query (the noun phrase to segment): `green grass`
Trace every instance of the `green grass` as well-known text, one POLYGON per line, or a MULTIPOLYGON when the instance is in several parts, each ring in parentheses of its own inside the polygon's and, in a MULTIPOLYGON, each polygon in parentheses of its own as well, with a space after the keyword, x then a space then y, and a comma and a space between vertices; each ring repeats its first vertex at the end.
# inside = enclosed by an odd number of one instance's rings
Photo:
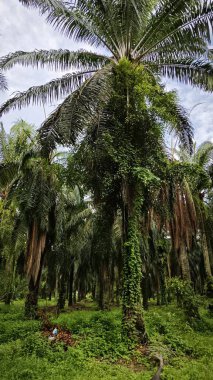
MULTIPOLYGON (((52 322, 71 331, 76 341, 76 345, 65 351, 62 344, 50 344, 46 338, 42 337, 40 331, 41 325, 39 321, 28 321, 23 318, 23 302, 17 301, 10 307, 0 304, 0 372, 2 380, 42 380, 69 380, 96 380, 100 379, 109 380, 114 379, 121 380, 150 380, 155 370, 154 364, 150 358, 152 354, 161 353, 165 361, 165 366, 162 376, 162 380, 211 380, 213 371, 213 320, 208 315, 204 308, 201 311, 203 321, 192 328, 186 320, 184 314, 173 305, 158 307, 151 305, 150 310, 144 314, 150 341, 149 347, 150 357, 142 356, 140 351, 134 350, 130 351, 121 338, 121 313, 118 308, 108 312, 95 311, 94 304, 91 310, 73 311, 67 310, 58 317, 51 315, 52 322)), ((40 306, 53 306, 55 301, 47 302, 40 301, 40 306)))

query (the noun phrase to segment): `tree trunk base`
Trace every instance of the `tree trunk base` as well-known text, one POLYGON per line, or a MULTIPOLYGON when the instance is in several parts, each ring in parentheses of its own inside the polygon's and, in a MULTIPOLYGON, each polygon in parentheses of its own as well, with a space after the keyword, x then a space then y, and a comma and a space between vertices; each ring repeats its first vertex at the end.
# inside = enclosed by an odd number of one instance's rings
POLYGON ((36 319, 37 317, 38 303, 38 299, 37 294, 34 293, 36 292, 29 292, 26 297, 25 306, 25 317, 29 319, 36 319))

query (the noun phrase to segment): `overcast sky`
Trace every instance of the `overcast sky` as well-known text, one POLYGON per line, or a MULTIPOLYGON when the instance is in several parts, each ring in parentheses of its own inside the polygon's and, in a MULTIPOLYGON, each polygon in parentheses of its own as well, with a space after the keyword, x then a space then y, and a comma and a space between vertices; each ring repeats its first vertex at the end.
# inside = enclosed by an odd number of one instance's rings
MULTIPOLYGON (((36 49, 53 49, 66 48, 72 50, 89 47, 74 42, 61 35, 45 22, 45 19, 39 15, 38 11, 31 9, 27 9, 20 4, 17 0, 0 0, 0 56, 19 50, 28 51, 32 51, 36 49)), ((191 118, 195 131, 195 138, 198 143, 208 140, 213 141, 213 94, 209 94, 186 85, 181 85, 173 81, 165 80, 168 89, 177 89, 182 103, 188 111, 192 110, 191 114, 191 118), (202 103, 195 107, 197 103, 202 103)), ((41 69, 24 68, 20 66, 17 66, 6 73, 8 81, 9 90, 3 94, 0 94, 0 103, 4 102, 12 93, 25 90, 31 86, 45 83, 54 78, 61 76, 62 73, 41 69)), ((39 127, 45 116, 45 112, 48 114, 55 109, 56 103, 45 105, 45 110, 41 107, 33 107, 23 108, 19 111, 11 111, 2 117, 2 121, 7 131, 15 121, 21 118, 39 127)))

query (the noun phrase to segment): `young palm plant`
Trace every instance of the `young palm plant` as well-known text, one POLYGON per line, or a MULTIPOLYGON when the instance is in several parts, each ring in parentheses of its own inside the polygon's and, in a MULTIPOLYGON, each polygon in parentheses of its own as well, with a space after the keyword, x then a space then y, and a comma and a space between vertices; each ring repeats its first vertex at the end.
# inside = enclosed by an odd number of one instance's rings
POLYGON ((212 90, 212 65, 205 59, 213 17, 213 1, 185 0, 165 0, 157 1, 135 0, 81 0, 71 1, 43 0, 20 0, 24 5, 37 7, 46 17, 48 22, 67 36, 100 49, 101 53, 95 52, 59 50, 27 52, 19 51, 2 58, 0 62, 0 69, 6 70, 17 64, 70 70, 69 73, 44 85, 32 87, 23 93, 18 93, 3 104, 0 110, 1 114, 15 108, 66 97, 62 103, 45 122, 40 131, 40 138, 50 147, 54 147, 55 143, 75 143, 78 137, 84 135, 86 129, 90 147, 91 161, 96 164, 95 149, 97 139, 105 141, 105 157, 112 161, 112 172, 104 167, 91 165, 98 175, 105 172, 101 198, 104 199, 104 192, 113 184, 110 177, 112 173, 123 215, 124 270, 123 287, 123 310, 124 332, 131 338, 137 336, 141 341, 145 341, 144 325, 141 316, 140 293, 141 268, 138 233, 138 217, 145 199, 145 193, 158 184, 157 174, 162 166, 162 127, 165 123, 177 131, 187 147, 191 146, 192 130, 185 113, 178 104, 174 94, 166 94, 158 76, 162 74, 205 89, 212 90))

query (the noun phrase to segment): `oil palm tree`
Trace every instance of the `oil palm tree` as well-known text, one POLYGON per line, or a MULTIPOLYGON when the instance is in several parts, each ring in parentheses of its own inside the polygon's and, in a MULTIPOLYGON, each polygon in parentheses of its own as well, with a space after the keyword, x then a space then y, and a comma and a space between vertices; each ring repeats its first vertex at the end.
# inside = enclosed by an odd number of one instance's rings
POLYGON ((13 232, 14 240, 12 243, 16 244, 21 235, 25 235, 26 246, 25 263, 25 271, 29 280, 29 292, 26 299, 25 310, 27 316, 34 317, 36 312, 39 286, 45 252, 47 250, 49 237, 51 226, 54 222, 54 214, 53 212, 57 190, 60 187, 58 179, 58 174, 61 166, 55 162, 53 154, 47 158, 42 155, 39 145, 30 133, 29 126, 26 127, 25 122, 20 122, 18 126, 19 133, 13 137, 14 128, 11 130, 9 138, 4 137, 3 129, 0 138, 0 150, 2 159, 0 167, 1 178, 0 187, 8 204, 14 203, 18 212, 18 224, 13 228, 19 232, 13 232))
POLYGON ((208 192, 212 187, 212 183, 210 175, 210 169, 212 165, 213 159, 213 145, 210 141, 206 141, 196 148, 194 145, 194 150, 192 155, 190 156, 184 151, 180 152, 180 157, 183 161, 190 162, 195 168, 194 175, 189 182, 189 189, 191 192, 193 201, 195 206, 200 233, 200 237, 203 255, 204 263, 205 273, 207 277, 211 277, 212 275, 211 267, 210 263, 208 242, 206 230, 207 230, 208 208, 208 192))
POLYGON ((116 172, 114 178, 118 178, 123 216, 124 269, 123 292, 123 317, 125 329, 129 337, 138 331, 141 341, 145 339, 143 322, 141 318, 140 293, 141 266, 137 230, 138 219, 136 215, 142 206, 141 201, 148 189, 157 184, 157 161, 160 167, 159 158, 155 151, 162 151, 162 132, 160 128, 165 122, 175 129, 186 145, 190 145, 192 137, 192 130, 184 111, 178 104, 174 94, 166 94, 158 76, 161 74, 204 89, 212 90, 212 65, 206 59, 207 46, 210 39, 210 28, 213 18, 213 2, 193 0, 186 1, 166 0, 159 1, 93 0, 60 1, 54 0, 21 0, 24 5, 37 7, 46 17, 48 22, 67 36, 83 43, 87 43, 99 49, 99 53, 82 51, 54 50, 50 51, 16 52, 2 58, 0 62, 0 69, 6 70, 18 64, 71 70, 69 73, 42 86, 35 86, 22 93, 18 93, 3 104, 0 110, 1 114, 15 108, 66 97, 62 103, 45 122, 40 132, 41 140, 51 148, 58 142, 75 143, 77 138, 86 130, 92 134, 94 144, 96 137, 102 135, 102 142, 109 142, 107 157, 113 158, 113 166, 116 172), (113 145, 117 138, 120 143, 113 145), (125 156, 128 162, 124 166, 125 156), (107 54, 102 54, 103 48, 107 54), (110 128, 113 124, 112 133, 110 128))
POLYGON ((20 173, 19 167, 23 157, 30 148, 33 138, 33 134, 32 127, 22 120, 21 120, 12 127, 8 135, 4 129, 2 124, 0 122, 0 196, 3 207, 2 209, 1 218, 0 233, 2 241, 2 254, 6 259, 6 263, 8 283, 8 293, 6 299, 8 303, 9 303, 13 295, 13 289, 17 273, 17 262, 20 256, 24 252, 26 248, 27 230, 23 224, 19 210, 19 205, 13 197, 9 199, 9 196, 13 183, 18 177, 20 173))
POLYGON ((72 108, 78 100, 78 96, 74 90, 80 87, 84 94, 90 86, 90 95, 93 89, 100 98, 98 81, 102 88, 105 82, 105 94, 107 80, 115 64, 124 57, 137 64, 142 64, 150 75, 161 74, 209 90, 213 89, 211 62, 207 62, 208 41, 210 44, 210 28, 213 18, 213 5, 212 1, 191 0, 186 3, 166 0, 160 1, 131 1, 80 0, 76 1, 44 0, 20 0, 24 5, 37 7, 45 15, 48 22, 65 35, 83 43, 87 43, 97 48, 105 49, 106 54, 94 53, 81 50, 73 52, 68 50, 37 50, 33 52, 18 51, 2 58, 0 68, 5 71, 17 64, 36 67, 48 67, 72 71, 60 78, 52 81, 44 85, 33 87, 23 93, 18 93, 1 107, 1 113, 13 108, 20 107, 33 103, 44 102, 65 96, 70 95, 50 120, 57 120, 63 108, 72 108))
MULTIPOLYGON (((69 289, 69 306, 71 306, 73 302, 73 290, 75 266, 79 266, 81 252, 88 243, 89 237, 92 232, 92 223, 91 219, 92 215, 91 209, 87 203, 83 199, 78 187, 76 186, 72 188, 68 186, 63 186, 57 197, 56 204, 56 221, 55 242, 53 248, 57 257, 56 258, 56 263, 58 264, 59 272, 59 292, 58 307, 59 311, 65 307, 66 287, 69 289)), ((89 269, 89 265, 87 266, 87 273, 89 269)), ((49 259, 52 260, 52 254, 49 259)), ((78 280, 82 280, 80 277, 78 280)))

